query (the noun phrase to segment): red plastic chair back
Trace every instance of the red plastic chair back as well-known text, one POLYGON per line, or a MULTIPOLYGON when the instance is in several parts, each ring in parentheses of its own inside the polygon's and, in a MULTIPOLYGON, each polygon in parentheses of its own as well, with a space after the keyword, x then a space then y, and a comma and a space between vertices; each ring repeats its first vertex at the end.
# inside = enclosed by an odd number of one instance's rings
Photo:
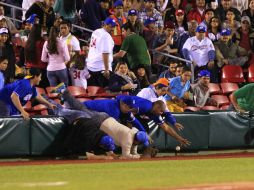
POLYGON ((254 64, 251 64, 248 69, 248 82, 254 82, 254 64))
POLYGON ((221 79, 222 83, 229 83, 227 82, 236 83, 240 83, 245 82, 245 81, 242 68, 241 66, 231 65, 227 65, 222 68, 222 77, 221 79))
POLYGON ((220 94, 221 92, 221 90, 219 84, 214 83, 210 83, 209 86, 209 88, 210 94, 214 95, 212 94, 220 94))
POLYGON ((227 96, 223 95, 212 95, 211 98, 215 99, 219 106, 220 107, 225 105, 229 105, 230 103, 230 102, 227 96))

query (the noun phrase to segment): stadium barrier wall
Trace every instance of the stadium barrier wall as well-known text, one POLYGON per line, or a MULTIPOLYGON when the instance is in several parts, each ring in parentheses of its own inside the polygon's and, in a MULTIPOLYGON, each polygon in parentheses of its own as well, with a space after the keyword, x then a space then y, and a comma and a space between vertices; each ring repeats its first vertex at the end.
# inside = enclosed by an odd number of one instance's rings
MULTIPOLYGON (((191 145, 185 149, 190 151, 197 150, 221 149, 242 148, 246 147, 244 140, 244 136, 250 128, 254 128, 254 118, 245 118, 234 112, 197 112, 191 113, 174 114, 178 122, 184 125, 184 130, 178 133, 191 141, 191 145)), ((34 117, 27 121, 17 117, 11 118, 0 118, 0 157, 17 156, 43 156, 45 151, 54 140, 61 128, 65 127, 66 123, 63 118, 55 117, 34 117)), ((179 143, 159 128, 155 128, 152 138, 154 139, 154 145, 162 151, 173 150, 179 143)), ((254 143, 250 146, 254 148, 254 143)))

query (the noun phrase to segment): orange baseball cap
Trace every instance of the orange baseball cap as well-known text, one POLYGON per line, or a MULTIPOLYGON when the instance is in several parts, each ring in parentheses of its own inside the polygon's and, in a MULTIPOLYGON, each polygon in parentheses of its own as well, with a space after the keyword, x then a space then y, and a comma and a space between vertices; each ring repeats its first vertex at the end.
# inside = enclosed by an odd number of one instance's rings
POLYGON ((157 80, 154 84, 155 85, 161 84, 165 86, 166 87, 170 86, 169 85, 169 82, 167 78, 161 78, 157 80))

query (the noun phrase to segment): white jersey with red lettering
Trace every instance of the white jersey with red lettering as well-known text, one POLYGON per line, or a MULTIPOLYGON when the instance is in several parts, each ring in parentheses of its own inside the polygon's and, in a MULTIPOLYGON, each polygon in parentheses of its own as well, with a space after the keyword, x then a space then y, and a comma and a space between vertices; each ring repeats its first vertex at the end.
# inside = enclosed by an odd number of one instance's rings
POLYGON ((195 35, 194 37, 188 38, 183 47, 183 49, 187 49, 189 52, 191 60, 195 62, 199 67, 206 65, 209 61, 208 52, 211 50, 215 50, 214 46, 212 42, 209 38, 205 37, 203 40, 199 41, 195 35))
POLYGON ((111 36, 104 28, 102 28, 95 30, 92 34, 90 43, 89 47, 89 51, 87 59, 87 64, 88 70, 95 72, 105 70, 102 54, 104 53, 108 53, 109 55, 109 62, 108 60, 109 66, 109 70, 113 71, 112 70, 113 52, 114 42, 111 36))
POLYGON ((73 86, 77 86, 82 87, 86 89, 87 87, 87 80, 90 76, 88 71, 87 68, 83 69, 84 70, 79 70, 75 68, 70 68, 69 71, 71 77, 71 81, 73 86))

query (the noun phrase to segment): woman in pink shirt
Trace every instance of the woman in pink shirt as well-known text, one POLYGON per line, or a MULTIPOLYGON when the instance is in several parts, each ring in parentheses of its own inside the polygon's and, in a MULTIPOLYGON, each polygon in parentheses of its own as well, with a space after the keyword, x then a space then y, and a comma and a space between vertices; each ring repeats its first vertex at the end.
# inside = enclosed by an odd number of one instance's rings
POLYGON ((67 69, 66 64, 70 59, 70 57, 67 45, 58 38, 58 33, 56 28, 52 27, 50 31, 49 37, 48 41, 45 42, 43 47, 41 60, 44 62, 48 62, 47 71, 47 76, 50 83, 50 86, 55 86, 61 82, 65 83, 65 85, 68 85, 68 73, 67 69))

